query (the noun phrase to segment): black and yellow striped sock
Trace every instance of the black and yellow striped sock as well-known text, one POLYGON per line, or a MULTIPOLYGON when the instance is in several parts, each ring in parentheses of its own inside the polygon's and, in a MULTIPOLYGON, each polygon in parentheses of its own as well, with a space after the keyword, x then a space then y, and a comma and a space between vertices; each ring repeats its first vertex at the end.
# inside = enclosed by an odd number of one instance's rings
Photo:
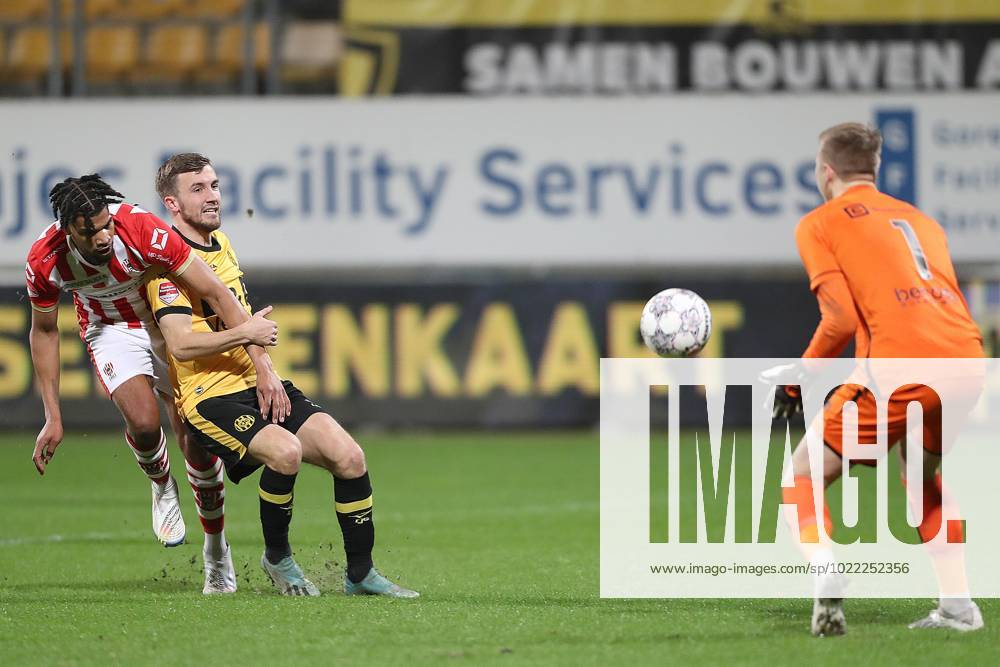
POLYGON ((260 477, 259 485, 260 507, 260 516, 265 546, 265 556, 270 563, 275 564, 292 554, 288 538, 289 526, 292 514, 293 492, 296 474, 286 475, 265 467, 260 477))
POLYGON ((353 479, 334 478, 334 489, 336 512, 343 536, 345 552, 347 560, 347 576, 354 583, 360 582, 368 573, 373 566, 372 553, 374 542, 373 503, 370 479, 367 472, 360 477, 353 479))

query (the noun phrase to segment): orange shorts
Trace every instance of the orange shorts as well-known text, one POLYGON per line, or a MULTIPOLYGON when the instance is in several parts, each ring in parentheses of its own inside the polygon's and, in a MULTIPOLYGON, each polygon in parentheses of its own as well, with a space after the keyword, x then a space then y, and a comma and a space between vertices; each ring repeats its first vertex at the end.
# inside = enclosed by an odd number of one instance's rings
MULTIPOLYGON (((843 437, 845 421, 845 404, 853 402, 857 405, 857 441, 859 445, 875 445, 877 441, 877 406, 875 396, 867 388, 854 384, 844 384, 837 388, 829 397, 824 408, 824 443, 838 455, 843 456, 843 437)), ((931 453, 940 454, 942 450, 942 418, 941 399, 937 392, 924 385, 904 385, 896 390, 889 398, 887 410, 887 441, 889 448, 904 438, 908 431, 907 416, 908 405, 915 400, 921 405, 923 413, 923 448, 931 453)))

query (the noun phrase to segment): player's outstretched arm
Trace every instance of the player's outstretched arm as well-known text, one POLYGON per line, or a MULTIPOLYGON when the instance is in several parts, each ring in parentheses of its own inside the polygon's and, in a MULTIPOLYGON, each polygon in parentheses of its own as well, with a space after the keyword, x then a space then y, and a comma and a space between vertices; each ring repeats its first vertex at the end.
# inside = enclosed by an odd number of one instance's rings
POLYGON ((854 336, 859 323, 856 307, 848 285, 842 273, 832 272, 825 275, 814 289, 821 313, 821 320, 803 357, 808 358, 828 358, 837 357, 843 352, 854 336))
MULTIPOLYGON (((248 320, 250 316, 232 293, 223 284, 203 260, 195 256, 181 274, 177 274, 176 278, 188 292, 206 301, 209 305, 222 319, 228 328, 235 328, 248 320)), ((262 416, 266 419, 270 416, 274 423, 283 422, 291 409, 290 401, 280 379, 274 370, 270 358, 261 346, 248 344, 247 351, 256 368, 258 400, 262 416)))
POLYGON ((54 309, 49 311, 40 311, 33 308, 29 342, 37 387, 43 402, 45 414, 45 423, 37 438, 32 457, 33 462, 40 475, 44 474, 46 466, 52 458, 64 435, 59 402, 59 380, 60 372, 59 349, 59 334, 57 324, 58 311, 54 309))
POLYGON ((271 312, 272 308, 268 306, 255 314, 244 323, 232 329, 227 329, 217 332, 192 332, 192 318, 190 314, 178 313, 165 314, 159 318, 158 324, 171 355, 182 362, 222 353, 237 347, 251 344, 263 346, 271 346, 277 344, 277 324, 265 317, 271 312))

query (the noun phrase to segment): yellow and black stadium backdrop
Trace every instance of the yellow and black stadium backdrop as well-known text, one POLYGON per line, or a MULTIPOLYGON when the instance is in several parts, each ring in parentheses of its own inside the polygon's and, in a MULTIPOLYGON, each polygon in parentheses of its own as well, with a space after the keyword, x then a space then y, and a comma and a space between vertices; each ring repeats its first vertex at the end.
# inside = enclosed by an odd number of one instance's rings
POLYGON ((345 54, 340 67, 340 90, 345 95, 464 93, 478 95, 560 94, 670 94, 675 92, 864 91, 882 90, 900 92, 966 89, 996 90, 1000 84, 1000 2, 989 0, 704 0, 672 3, 664 0, 521 0, 514 2, 428 0, 344 0, 345 54))
MULTIPOLYGON (((281 326, 281 344, 271 351, 279 372, 346 423, 388 426, 576 426, 597 424, 599 409, 599 358, 650 356, 638 334, 639 315, 646 299, 666 286, 683 284, 707 298, 714 315, 714 332, 705 356, 750 357, 796 356, 805 348, 819 313, 804 280, 687 280, 673 277, 668 282, 600 281, 475 282, 400 286, 384 284, 249 284, 253 307, 274 305, 273 317, 281 326)), ((41 406, 33 391, 28 340, 30 312, 21 289, 0 289, 0 427, 38 427, 43 421, 41 406)), ((93 376, 85 348, 78 337, 73 306, 64 298, 60 313, 62 373, 61 390, 66 424, 83 426, 116 425, 119 418, 93 376)), ((989 354, 997 351, 997 325, 1000 320, 1000 285, 991 282, 966 289, 986 331, 989 354)))

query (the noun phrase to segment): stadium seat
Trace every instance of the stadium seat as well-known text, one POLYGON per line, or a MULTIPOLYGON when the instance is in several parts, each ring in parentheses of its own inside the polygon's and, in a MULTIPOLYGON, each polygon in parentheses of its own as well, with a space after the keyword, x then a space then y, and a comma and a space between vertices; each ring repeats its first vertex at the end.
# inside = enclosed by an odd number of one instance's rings
POLYGON ((86 64, 87 80, 98 83, 116 80, 126 76, 136 65, 139 58, 139 34, 137 28, 129 26, 120 26, 116 27, 97 27, 88 29, 85 41, 86 64))
MULTIPOLYGON (((91 20, 105 18, 120 18, 123 0, 85 0, 84 7, 84 12, 86 19, 91 20)), ((74 0, 63 0, 62 7, 63 17, 69 17, 73 15, 74 7, 74 0)))
POLYGON ((322 80, 334 76, 337 62, 343 50, 342 36, 338 25, 331 21, 302 21, 288 24, 285 30, 282 48, 282 78, 291 82, 304 82, 322 80))
POLYGON ((233 18, 241 13, 245 4, 245 0, 214 0, 210 2, 205 2, 201 0, 177 0, 177 11, 180 16, 184 17, 221 20, 233 18))
POLYGON ((153 21, 172 16, 177 12, 181 0, 97 0, 98 3, 110 2, 116 5, 105 17, 143 21, 153 21))
POLYGON ((49 4, 48 0, 0 0, 0 21, 9 22, 16 22, 42 18, 48 15, 48 10, 49 4))
MULTIPOLYGON (((242 23, 230 23, 223 26, 219 31, 216 38, 212 66, 219 78, 236 76, 242 71, 243 63, 243 38, 244 32, 242 23)), ((254 51, 254 68, 259 71, 266 69, 270 59, 270 34, 268 24, 262 22, 255 25, 253 33, 254 51)))
POLYGON ((152 29, 149 34, 143 64, 136 73, 137 78, 165 81, 179 81, 194 77, 207 63, 208 41, 205 28, 199 25, 169 24, 152 29))
MULTIPOLYGON (((18 29, 12 37, 3 79, 16 82, 33 82, 48 75, 51 52, 49 28, 41 26, 33 26, 18 29)), ((68 68, 72 58, 72 41, 68 31, 62 31, 60 38, 61 58, 63 68, 68 68)))

